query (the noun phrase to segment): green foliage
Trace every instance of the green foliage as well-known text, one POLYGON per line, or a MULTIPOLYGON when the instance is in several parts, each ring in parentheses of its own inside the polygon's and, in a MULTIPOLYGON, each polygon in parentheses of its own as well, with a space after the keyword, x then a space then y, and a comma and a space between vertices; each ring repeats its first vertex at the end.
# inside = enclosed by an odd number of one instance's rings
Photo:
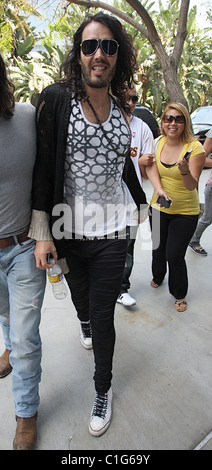
MULTIPOLYGON (((187 36, 185 41, 178 72, 178 78, 189 105, 190 113, 199 106, 207 105, 212 103, 211 64, 211 28, 209 27, 202 30, 197 26, 197 7, 192 7, 189 13, 187 24, 187 36)), ((140 98, 140 103, 151 108, 156 115, 160 116, 168 97, 166 91, 160 64, 149 42, 137 31, 131 26, 127 27, 134 40, 138 54, 139 71, 137 78, 140 85, 137 86, 140 98)), ((148 0, 142 4, 150 14, 166 51, 169 56, 172 54, 177 30, 180 4, 180 0, 168 0, 164 8, 164 1, 159 0, 159 12, 154 10, 154 5, 148 0)), ((124 10, 125 0, 117 0, 116 3, 117 8, 122 9, 138 22, 142 20, 140 18, 129 5, 124 10)), ((211 25, 211 14, 209 10, 208 15, 208 24, 211 25)))
POLYGON ((15 96, 18 101, 27 101, 35 104, 37 99, 38 94, 42 91, 42 89, 51 83, 53 83, 57 75, 57 69, 52 65, 45 63, 45 57, 40 53, 36 53, 27 61, 20 57, 14 58, 14 65, 10 67, 10 76, 12 80, 16 87, 15 96))
POLYGON ((13 56, 23 55, 23 49, 27 54, 35 44, 36 38, 33 29, 28 22, 28 17, 31 13, 35 16, 40 16, 40 13, 36 10, 35 10, 30 1, 26 0, 0 0, 0 50, 7 54, 9 53, 13 56))
POLYGON ((196 26, 196 7, 193 7, 189 16, 187 24, 188 35, 184 45, 183 53, 181 59, 178 74, 184 93, 189 105, 190 111, 191 112, 199 106, 210 105, 212 104, 212 93, 211 72, 212 54, 211 29, 209 28, 202 31, 196 26))
POLYGON ((25 55, 29 53, 32 49, 34 45, 34 37, 31 35, 27 35, 26 38, 19 42, 16 47, 16 52, 17 56, 23 57, 25 55))
POLYGON ((1 0, 0 7, 0 51, 2 51, 2 53, 7 52, 12 50, 13 36, 13 32, 10 24, 6 21, 4 13, 4 6, 2 0, 1 0))
POLYGON ((1 18, 0 21, 1 25, 0 34, 0 51, 2 51, 4 53, 11 52, 13 47, 13 40, 12 31, 10 27, 11 26, 4 22, 1 22, 1 18))

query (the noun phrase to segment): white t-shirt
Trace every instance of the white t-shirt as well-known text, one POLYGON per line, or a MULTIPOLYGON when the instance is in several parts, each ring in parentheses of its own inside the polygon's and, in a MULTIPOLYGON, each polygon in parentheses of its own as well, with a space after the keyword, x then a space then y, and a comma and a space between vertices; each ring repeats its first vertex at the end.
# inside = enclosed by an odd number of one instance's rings
MULTIPOLYGON (((145 154, 153 153, 154 138, 152 132, 147 124, 139 118, 135 116, 131 116, 130 126, 131 130, 131 157, 134 164, 137 176, 139 181, 142 187, 142 178, 138 162, 139 157, 145 154)), ((135 218, 130 221, 129 225, 134 226, 138 224, 137 220, 135 218)), ((144 214, 147 210, 146 208, 144 214)), ((145 214, 144 217, 145 219, 145 214)))
POLYGON ((132 135, 131 142, 131 157, 133 161, 138 178, 141 185, 142 185, 142 179, 139 167, 138 162, 139 157, 144 154, 153 153, 153 146, 154 140, 152 132, 147 124, 139 118, 135 116, 131 116, 130 126, 132 135))

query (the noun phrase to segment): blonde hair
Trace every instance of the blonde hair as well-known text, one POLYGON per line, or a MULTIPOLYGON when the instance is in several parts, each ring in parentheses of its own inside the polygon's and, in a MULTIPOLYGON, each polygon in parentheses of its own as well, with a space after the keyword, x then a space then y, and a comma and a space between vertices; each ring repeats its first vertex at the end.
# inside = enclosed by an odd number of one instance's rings
POLYGON ((163 118, 165 114, 167 114, 168 109, 172 108, 178 111, 184 116, 185 120, 183 134, 182 132, 181 139, 185 142, 190 142, 195 139, 191 126, 191 122, 189 113, 187 109, 182 103, 176 102, 172 102, 168 103, 165 109, 162 114, 161 119, 161 126, 162 134, 166 136, 166 134, 163 127, 163 118))

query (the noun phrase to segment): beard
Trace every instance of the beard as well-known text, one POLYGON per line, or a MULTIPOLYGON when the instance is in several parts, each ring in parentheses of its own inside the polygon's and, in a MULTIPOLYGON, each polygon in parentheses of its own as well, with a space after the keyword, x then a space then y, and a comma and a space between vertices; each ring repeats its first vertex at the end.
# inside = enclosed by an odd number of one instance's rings
POLYGON ((83 82, 88 86, 92 88, 98 88, 96 89, 102 88, 109 87, 113 78, 115 74, 116 69, 116 65, 113 66, 113 67, 106 78, 98 77, 93 78, 95 79, 91 79, 91 78, 88 71, 84 65, 85 64, 81 63, 81 74, 83 82))

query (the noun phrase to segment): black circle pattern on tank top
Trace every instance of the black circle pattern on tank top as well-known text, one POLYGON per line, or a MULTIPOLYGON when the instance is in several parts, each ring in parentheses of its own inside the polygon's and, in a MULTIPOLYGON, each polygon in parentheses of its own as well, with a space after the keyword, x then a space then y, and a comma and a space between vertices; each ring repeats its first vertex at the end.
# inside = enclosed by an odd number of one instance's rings
POLYGON ((121 155, 118 156, 110 146, 101 129, 98 124, 89 123, 83 116, 78 102, 74 100, 69 124, 67 142, 65 164, 65 198, 68 203, 68 197, 74 198, 82 195, 86 202, 93 201, 98 202, 105 201, 112 202, 113 195, 116 191, 116 187, 121 184, 122 174, 126 155, 128 151, 130 143, 130 138, 129 129, 125 121, 119 108, 112 101, 112 109, 108 120, 103 125, 108 137, 121 155))

